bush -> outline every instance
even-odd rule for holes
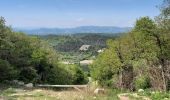
[[[72,84],[87,84],[88,80],[87,74],[85,74],[85,72],[81,69],[79,65],[67,65],[67,67],[66,67],[69,74],[70,72],[71,78],[70,76],[70,80],[72,80]]]
[[[56,67],[47,69],[46,70],[44,73],[43,71],[43,78],[42,82],[44,83],[51,84],[60,84],[58,85],[72,84],[72,76],[69,72],[62,68],[54,66]]]
[[[150,88],[151,84],[150,86],[150,81],[148,77],[146,76],[139,76],[141,77],[137,77],[135,81],[135,88],[138,89],[145,89]]]
[[[16,70],[14,70],[13,66],[10,65],[8,61],[0,59],[0,80],[1,82],[7,80],[11,80],[16,77],[16,73],[17,75]]]
[[[170,100],[170,92],[164,92],[156,91],[146,90],[142,93],[138,93],[138,95],[143,96],[149,97],[151,100]]]
[[[34,69],[30,67],[26,68],[23,68],[20,73],[19,76],[19,80],[21,80],[27,83],[34,82],[37,80],[37,76],[38,76],[35,69]]]
[[[74,71],[75,71],[74,75],[73,78],[74,76],[73,84],[84,84],[88,82],[86,81],[88,81],[86,76],[85,75],[85,74],[81,68],[77,67],[75,67]]]
[[[170,99],[170,93],[169,92],[165,93],[167,92],[156,92],[152,94],[151,97],[152,100],[168,100]],[[165,98],[166,98],[167,99],[165,99]]]

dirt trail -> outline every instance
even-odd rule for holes
[[[120,100],[130,100],[129,97],[123,96],[119,97]]]
[[[149,98],[144,96],[140,96],[136,93],[121,93],[123,94],[118,94],[119,99],[122,100],[132,100],[128,97],[131,96],[134,98],[142,100],[152,100]]]
[[[121,100],[130,100],[128,96],[127,95],[129,94],[125,93],[123,94],[118,94],[118,98]]]

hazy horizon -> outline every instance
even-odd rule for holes
[[[71,29],[85,27],[99,27],[97,28],[102,27],[100,28],[106,27],[119,28],[133,28],[133,26],[131,27],[126,26],[128,27],[124,26],[124,27],[119,26],[121,27],[117,26],[103,26],[97,25],[99,26],[95,25],[97,26],[91,25],[87,25],[85,26],[79,26],[65,27],[47,27],[49,26],[45,27],[12,27],[12,29],[23,29],[28,30],[41,29]]]
[[[127,27],[133,27],[135,20],[143,16],[148,16],[152,18],[153,18],[159,14],[159,10],[156,6],[160,5],[162,1],[163,0],[1,0],[0,7],[0,12],[1,12],[0,16],[3,16],[6,20],[7,25],[9,25],[15,28],[72,28],[82,26],[106,26]]]

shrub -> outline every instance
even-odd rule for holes
[[[43,78],[42,82],[44,83],[53,84],[57,84],[61,85],[70,84],[72,83],[72,75],[64,69],[59,67],[54,66],[56,67],[52,68],[47,69],[44,73],[43,71]]]
[[[151,99],[153,100],[169,100],[170,99],[170,95],[168,91],[167,93],[165,92],[155,92],[155,93],[151,95]],[[167,99],[165,99],[165,98],[166,98]]]
[[[138,95],[143,96],[149,97],[151,100],[170,100],[170,92],[164,92],[156,91],[146,90],[142,93],[138,93]]]
[[[7,80],[12,80],[14,77],[15,79],[16,73],[17,75],[16,70],[14,70],[13,66],[10,65],[8,61],[0,59],[0,80],[1,82]]]
[[[85,74],[82,69],[77,66],[76,66],[74,70],[74,74],[73,78],[74,76],[73,84],[83,84],[87,83],[87,76],[86,78]]]
[[[145,89],[150,88],[151,84],[150,86],[150,81],[148,77],[146,76],[139,76],[141,77],[137,77],[135,81],[135,88],[138,89]]]
[[[19,76],[19,80],[21,80],[27,83],[34,82],[36,81],[38,74],[37,76],[36,70],[30,67],[26,68],[23,68],[20,73]]]
[[[66,67],[69,74],[70,72],[71,78],[70,76],[70,80],[72,80],[72,84],[86,84],[88,81],[87,73],[86,75],[85,72],[81,69],[79,65],[67,65],[67,67]]]

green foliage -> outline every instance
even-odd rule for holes
[[[70,80],[72,80],[72,83],[75,84],[87,84],[88,80],[88,78],[84,71],[81,69],[79,65],[67,65],[67,70],[71,73],[70,77],[71,75]]]
[[[104,53],[100,54],[94,63],[91,68],[92,77],[97,80],[98,80],[101,85],[107,85],[108,82],[114,83],[112,80],[116,74],[117,75],[122,77],[127,77],[126,75],[122,76],[123,70],[127,70],[127,69],[129,65],[133,67],[132,69],[136,69],[133,71],[137,71],[140,72],[139,70],[143,68],[145,68],[145,72],[139,73],[136,72],[133,77],[136,77],[135,84],[136,88],[147,88],[150,86],[149,79],[153,77],[151,76],[155,74],[150,74],[149,70],[154,70],[154,67],[150,67],[153,66],[157,66],[157,68],[160,64],[162,67],[162,73],[163,73],[160,79],[163,77],[164,79],[164,83],[163,85],[165,88],[166,84],[166,79],[169,77],[165,76],[170,74],[164,70],[168,68],[165,66],[170,66],[165,62],[170,60],[170,55],[169,57],[170,51],[170,38],[168,31],[162,31],[158,25],[153,20],[148,17],[142,17],[136,21],[136,25],[132,31],[117,39],[108,41],[108,46]],[[133,84],[133,78],[128,81],[132,83],[130,84]],[[150,75],[149,77],[145,77],[146,73],[148,74],[146,75]],[[158,84],[156,83],[151,83],[154,84]],[[143,76],[141,77],[138,76]]]
[[[72,84],[72,80],[71,73],[70,73],[67,71],[63,70],[63,68],[55,67],[53,68],[51,68],[46,70],[42,73],[42,77],[41,77],[43,81],[40,83],[44,84],[47,83],[52,84],[56,84],[61,85],[61,84],[65,85],[68,84]]]
[[[156,26],[153,20],[148,17],[143,17],[139,19],[136,21],[136,24],[134,29],[139,32],[142,32],[142,34],[152,34],[153,30],[157,27]]]
[[[117,37],[115,35],[111,35],[97,34],[74,34],[72,35],[54,35],[40,36],[37,37],[41,37],[39,38],[43,39],[50,43],[57,51],[64,52],[75,52],[79,51],[79,48],[83,45],[85,44],[90,45],[91,45],[96,49],[92,51],[94,51],[104,47],[106,47],[106,40],[113,37],[113,38]]]
[[[120,68],[121,64],[117,56],[116,57],[116,52],[114,52],[114,47],[110,47],[110,48],[105,50],[105,52],[101,53],[92,65],[91,68],[91,74],[93,78],[99,81],[99,84],[105,86],[103,85],[110,86],[111,86],[113,80],[112,79],[114,74],[117,73],[119,68]],[[109,40],[108,45],[110,45],[114,42],[110,41]]]
[[[154,91],[146,90],[143,92],[139,92],[138,95],[143,96],[147,96],[148,97],[152,100],[169,100],[170,98],[170,93],[168,92]]]
[[[10,28],[5,25],[5,21],[2,17],[0,20],[0,70],[1,68],[0,79],[2,81],[7,80],[18,79],[23,81],[26,83],[32,82],[37,83],[58,84],[72,84],[72,80],[70,80],[71,73],[70,73],[63,67],[60,66],[58,62],[58,56],[59,56],[53,48],[54,47],[49,46],[49,44],[35,37],[30,37],[22,33],[13,32]]]
[[[168,32],[170,29],[170,12],[169,14],[170,10],[170,0],[163,0],[163,4],[160,6],[161,14],[160,15],[156,17],[156,20],[159,25],[159,27],[163,29],[162,31],[170,33]]]
[[[8,61],[4,60],[1,60],[0,58],[0,80],[1,82],[5,80],[11,80],[15,78],[17,74],[16,70],[14,70],[14,67],[10,65]]]
[[[136,77],[135,84],[136,89],[146,89],[151,87],[150,82],[150,80],[148,76],[139,76],[141,77]]]
[[[21,80],[27,83],[32,82],[33,83],[34,82],[35,83],[37,79],[38,73],[37,75],[36,70],[30,67],[26,68],[25,68],[21,70],[19,76],[19,80]]]
[[[85,75],[83,71],[81,71],[83,70],[78,67],[75,67],[74,71],[75,71],[73,76],[74,80],[73,78],[73,84],[86,84],[87,82],[87,77],[85,77]]]
[[[97,51],[106,47],[106,40],[110,38],[114,38],[116,37],[115,35],[103,34],[92,34],[82,33],[82,34],[64,35],[56,35],[38,36],[38,37],[46,41],[58,51],[60,55],[60,60],[67,61],[74,63],[77,63],[82,60],[87,59],[93,59],[90,57],[95,56],[98,54]],[[82,45],[91,45],[91,46],[88,51],[84,52],[80,52],[79,49]]]
[[[152,93],[150,97],[151,97],[152,100],[165,100],[168,99],[166,100],[170,99],[170,93],[162,92],[154,92],[156,93]]]
[[[157,60],[157,56],[159,51],[159,49],[156,45],[156,41],[154,40],[156,40],[154,36],[156,34],[155,32],[156,26],[153,20],[148,17],[145,17],[138,19],[136,23],[136,25],[134,29],[135,30],[131,32],[133,33],[130,33],[133,38],[132,37],[134,45],[135,55],[138,55],[134,58],[137,58],[137,60],[143,59],[152,60]]]

